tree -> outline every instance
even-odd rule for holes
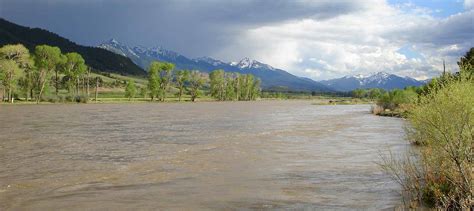
[[[382,93],[381,89],[375,88],[371,89],[368,92],[368,97],[372,99],[376,99],[380,97],[382,94]]]
[[[69,78],[71,83],[74,84],[76,95],[79,95],[79,87],[81,77],[86,73],[87,67],[85,63],[85,61],[80,54],[73,52],[71,53],[66,53],[65,58],[64,69],[66,74]],[[61,58],[60,58],[59,62],[65,57]]]
[[[17,76],[22,69],[28,72],[24,77],[29,77],[24,81],[29,81],[30,75],[28,70],[32,68],[33,64],[32,60],[31,60],[29,51],[24,46],[20,44],[14,45],[6,45],[0,48],[0,60],[5,60],[2,63],[3,69],[4,67],[3,74],[4,74],[3,78],[3,82],[6,88],[9,93],[8,96],[8,100],[13,103],[13,90],[15,86],[17,80]]]
[[[190,88],[189,93],[191,96],[191,101],[194,102],[197,97],[198,97],[200,93],[200,89],[204,83],[205,82],[200,72],[195,70],[193,71],[191,71],[190,76],[189,82]]]
[[[356,89],[352,91],[352,96],[356,98],[362,98],[366,95],[366,91],[362,89]]]
[[[127,83],[125,90],[125,97],[129,98],[129,100],[130,102],[131,98],[135,97],[137,90],[136,85],[135,87],[135,82],[133,80],[129,80]]]
[[[261,81],[262,80],[258,79],[256,80],[255,80],[252,86],[251,96],[251,100],[256,100],[256,98],[260,96],[261,90],[260,86],[261,82]]]
[[[37,98],[37,103],[39,103],[41,99],[45,86],[48,81],[50,77],[49,76],[52,71],[54,71],[61,59],[61,50],[57,47],[53,47],[46,45],[40,45],[35,47],[35,61],[37,68],[37,79],[39,91]]]
[[[156,96],[157,98],[158,93],[159,81],[159,77],[158,72],[160,67],[160,63],[156,61],[152,61],[149,66],[148,79],[148,90],[150,93],[151,101],[153,101]]]
[[[54,71],[55,73],[55,77],[54,81],[55,91],[56,96],[60,95],[59,94],[59,82],[60,84],[59,73],[61,72],[65,73],[66,72],[67,64],[68,59],[66,55],[61,54],[59,60],[57,64],[57,66]]]
[[[15,61],[18,65],[21,68],[25,68],[24,67],[32,64],[32,62],[30,58],[30,54],[28,50],[24,46],[20,44],[15,44],[17,45],[6,45],[0,48],[0,55],[2,59],[11,60]]]
[[[225,100],[225,74],[224,70],[220,69],[219,70],[215,70],[211,72],[209,76],[210,80],[210,88],[211,96],[215,98],[220,101]]]
[[[235,100],[236,98],[235,89],[235,85],[234,85],[236,81],[235,75],[232,73],[225,73],[225,100]]]
[[[160,101],[164,102],[166,96],[166,92],[168,89],[168,87],[172,77],[172,72],[175,66],[171,63],[165,63],[160,63],[159,74],[159,93],[158,91]]]
[[[241,96],[242,82],[242,78],[240,73],[234,73],[234,82],[233,86],[234,84],[235,96],[236,100],[241,100]]]
[[[8,98],[7,98],[9,102],[13,103],[13,91],[15,87],[16,81],[16,77],[15,79],[16,73],[17,75],[20,70],[20,69],[18,65],[15,61],[2,59],[1,61],[0,59],[0,72],[4,74],[2,74],[1,78],[3,78],[3,85],[6,89],[8,93]]]
[[[176,72],[176,84],[179,91],[178,90],[178,95],[179,101],[181,101],[182,95],[184,91],[185,87],[185,83],[188,81],[189,75],[189,71],[185,70],[181,70]]]
[[[241,75],[241,100],[251,100],[251,94],[254,82],[254,76],[250,74],[243,74],[245,75]]]
[[[460,70],[461,79],[465,79],[470,80],[474,79],[474,47],[471,47],[469,51],[462,57],[461,57],[459,62],[458,63]]]

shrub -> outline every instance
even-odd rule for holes
[[[383,167],[395,176],[405,191],[409,193],[411,200],[432,207],[459,210],[470,210],[473,205],[472,197],[473,193],[472,186],[472,152],[474,132],[474,83],[470,81],[463,82],[453,81],[442,88],[425,96],[421,97],[419,103],[411,109],[408,115],[410,126],[407,130],[408,140],[420,146],[418,153],[418,159],[406,159],[400,162],[386,161]]]
[[[88,102],[88,98],[87,96],[79,95],[77,96],[75,96],[74,101],[77,103],[86,103]]]

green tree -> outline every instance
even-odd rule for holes
[[[234,73],[234,84],[233,82],[235,95],[236,100],[241,100],[241,96],[242,82],[242,78],[240,73]]]
[[[62,65],[64,65],[65,74],[68,76],[75,89],[75,94],[79,96],[80,81],[86,72],[87,68],[85,61],[80,54],[74,52],[72,53],[68,53],[63,57],[59,59],[60,63],[61,61],[66,62]]]
[[[210,82],[210,88],[211,96],[221,101],[225,100],[225,74],[224,70],[220,69],[219,70],[215,70],[211,72],[209,76]]]
[[[155,97],[158,97],[159,101],[164,101],[166,96],[167,91],[172,78],[172,72],[175,68],[174,64],[170,63],[154,61],[152,62],[151,62],[149,67],[148,86],[152,100],[152,102]]]
[[[377,88],[372,88],[374,89],[370,89],[368,92],[368,97],[371,99],[378,99],[382,94],[382,90]]]
[[[362,98],[366,95],[366,91],[362,89],[356,89],[352,91],[352,96],[356,98]]]
[[[252,85],[252,88],[250,98],[252,100],[256,100],[259,96],[260,98],[261,90],[261,86],[260,88],[261,81],[262,80],[258,79],[257,80],[256,79]]]
[[[177,94],[179,99],[180,102],[185,88],[185,85],[189,78],[189,71],[185,70],[180,70],[176,72],[176,85],[178,89],[179,90]]]
[[[462,57],[458,63],[460,70],[460,78],[462,79],[473,80],[474,78],[474,47],[471,47],[469,51]]]
[[[245,75],[241,75],[241,100],[247,100],[245,101],[251,100],[251,95],[254,83],[254,76],[250,74],[243,74]]]
[[[20,44],[14,45],[6,45],[0,48],[0,60],[6,60],[11,61],[15,63],[17,67],[13,67],[13,63],[9,62],[3,62],[4,73],[3,83],[7,85],[5,86],[9,93],[8,96],[8,101],[13,102],[13,93],[17,80],[17,76],[21,73],[21,69],[27,72],[24,77],[28,77],[28,81],[30,78],[29,70],[33,67],[33,63],[30,57],[30,53],[24,46]]]
[[[174,65],[175,64],[163,62],[165,63],[160,63],[159,76],[159,93],[158,91],[159,96],[159,100],[163,102],[165,101],[166,93],[167,91],[172,78],[172,71],[173,71],[175,67]]]
[[[235,78],[235,74],[231,73],[225,73],[225,100],[234,100],[236,99],[235,86],[236,79]]]
[[[59,96],[59,87],[60,81],[59,74],[62,73],[66,73],[67,63],[68,59],[66,55],[61,54],[57,64],[57,66],[54,71],[55,73],[54,83],[55,91],[56,96]]]
[[[135,97],[137,90],[136,85],[135,87],[135,82],[133,80],[129,80],[127,83],[125,90],[125,97],[129,98],[129,100],[130,102],[131,98]]]
[[[61,60],[61,50],[57,47],[53,47],[46,45],[40,45],[35,47],[35,63],[37,67],[37,80],[39,92],[37,98],[37,103],[39,103],[41,99],[45,86],[48,81],[50,77],[50,73],[54,71],[58,64]]]
[[[200,89],[203,85],[205,81],[203,77],[199,71],[194,70],[190,72],[189,87],[189,93],[191,97],[191,101],[194,102],[195,102],[196,98],[200,95]]]
[[[153,99],[158,96],[159,84],[159,77],[158,72],[160,67],[160,63],[156,61],[152,61],[149,66],[148,79],[148,90],[150,94],[151,100],[151,101],[155,100]]]
[[[3,78],[3,85],[6,89],[8,93],[8,94],[7,98],[10,103],[13,103],[13,91],[15,87],[16,81],[16,76],[20,70],[20,69],[18,65],[15,61],[2,59],[1,61],[0,59],[0,72],[3,73],[1,78]]]

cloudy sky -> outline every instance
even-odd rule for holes
[[[244,57],[249,57],[285,70],[299,76],[303,76],[318,80],[357,74],[366,74],[381,71],[423,79],[437,75],[442,69],[442,61],[446,59],[448,70],[457,71],[456,59],[474,45],[474,0],[291,0],[116,0],[0,0],[0,17],[22,25],[45,28],[81,44],[94,46],[113,37],[127,45],[159,46],[176,51],[190,57],[210,56],[225,61],[237,61]]]

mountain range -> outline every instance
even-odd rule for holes
[[[355,89],[380,88],[387,90],[398,89],[402,89],[408,86],[418,86],[423,85],[426,81],[419,81],[415,79],[408,77],[402,77],[384,72],[378,72],[368,76],[358,75],[350,76],[346,76],[339,78],[329,80],[319,81],[323,84],[334,90],[339,91],[350,91]]]
[[[154,47],[150,48],[139,46],[133,47],[129,47],[113,39],[103,43],[96,47],[82,46],[47,30],[22,26],[10,22],[4,19],[0,18],[0,46],[8,44],[24,44],[30,51],[34,51],[35,46],[44,44],[59,47],[63,53],[72,52],[77,52],[81,54],[88,65],[97,71],[118,73],[124,75],[146,75],[146,68],[151,61],[156,60],[175,63],[177,69],[192,69],[204,72],[210,72],[217,69],[222,69],[229,72],[238,72],[244,74],[252,74],[261,79],[263,88],[267,90],[288,91],[317,91],[321,92],[342,91],[350,91],[359,88],[381,88],[386,89],[403,88],[406,86],[418,86],[424,83],[408,77],[400,77],[395,75],[382,72],[367,77],[359,76],[346,76],[341,78],[322,81],[318,82],[308,78],[300,77],[291,74],[285,71],[252,59],[245,58],[238,62],[225,62],[209,57],[204,57],[192,59],[175,52],[159,47]]]
[[[252,74],[261,79],[263,88],[267,90],[281,90],[304,91],[312,91],[329,92],[334,91],[320,83],[307,78],[298,77],[280,69],[275,68],[271,66],[249,58],[245,58],[238,62],[225,62],[209,57],[204,57],[191,59],[176,52],[158,47],[153,47],[149,48],[141,46],[130,47],[121,43],[114,39],[110,40],[99,45],[98,47],[128,57],[138,65],[145,69],[147,68],[151,61],[157,60],[174,63],[177,69],[182,69],[197,70],[208,73],[217,69],[222,69],[229,72],[237,72],[243,74]]]

